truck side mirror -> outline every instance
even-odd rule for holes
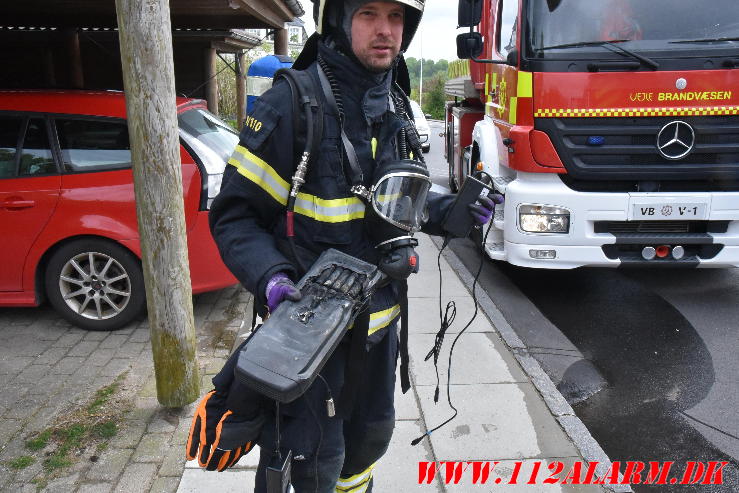
[[[476,26],[481,22],[482,14],[483,0],[459,0],[458,7],[458,27],[472,27]]]
[[[458,35],[456,39],[457,47],[457,57],[460,59],[470,59],[478,57],[483,52],[483,46],[482,35],[477,32],[470,32],[468,33],[463,33]]]
[[[518,62],[518,50],[514,49],[507,54],[506,59],[506,64],[513,66],[517,66]]]

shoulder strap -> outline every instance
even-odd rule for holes
[[[307,98],[314,113],[313,122],[313,138],[310,146],[312,161],[316,159],[323,132],[323,109],[313,77],[306,70],[286,69],[280,69],[274,74],[273,84],[281,78],[286,80],[291,90],[292,95],[293,109],[292,115],[294,134],[293,138],[294,146],[294,153],[298,156],[302,154],[306,146],[306,126],[305,117],[302,111],[300,102]]]

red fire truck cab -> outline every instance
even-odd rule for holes
[[[709,5],[683,0],[459,0],[459,25],[471,28],[456,39],[460,61],[453,64],[445,92],[455,100],[447,105],[447,155],[452,190],[460,186],[468,174],[482,169],[505,199],[505,206],[497,212],[484,249],[491,258],[529,267],[562,269],[589,266],[654,265],[700,267],[739,267],[739,21],[739,3],[734,0],[714,0]]]

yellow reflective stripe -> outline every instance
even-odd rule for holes
[[[368,333],[370,335],[390,325],[400,314],[400,305],[396,305],[385,310],[371,314]]]
[[[376,158],[376,154],[378,142],[376,138],[373,137],[371,141],[372,151],[372,155],[374,160]]]
[[[519,72],[518,74],[517,97],[532,97],[533,95],[532,72]]]
[[[492,99],[490,93],[490,73],[486,73],[485,76],[485,88],[486,102],[490,103]]]
[[[236,167],[239,173],[259,186],[282,205],[286,205],[289,192],[290,186],[285,180],[281,178],[273,168],[264,161],[243,147],[238,144],[228,163]]]
[[[510,99],[509,118],[509,123],[515,125],[517,120],[517,97],[511,97]]]
[[[375,463],[363,471],[355,475],[345,478],[340,478],[337,480],[336,489],[337,492],[348,492],[357,493],[366,491],[376,463]]]
[[[640,117],[663,116],[705,116],[728,115],[739,115],[739,106],[718,106],[714,107],[700,107],[686,108],[674,107],[654,108],[655,107],[644,108],[540,108],[535,111],[534,117],[632,117],[636,116]]]
[[[364,218],[365,212],[365,205],[360,199],[355,197],[334,199],[323,199],[309,194],[299,193],[296,199],[295,212],[311,218],[318,221],[332,223],[346,222],[352,220]]]
[[[365,213],[364,203],[358,197],[353,197],[333,199],[325,199],[309,194],[299,193],[296,199],[295,212],[321,222],[336,223],[349,221],[363,218]],[[239,173],[260,187],[282,205],[286,205],[290,188],[290,184],[279,176],[271,166],[239,144],[229,160],[229,164],[235,166]]]
[[[396,305],[384,310],[370,314],[370,320],[369,324],[368,335],[371,335],[391,324],[400,314],[400,305]],[[349,330],[353,329],[353,323],[349,328]]]

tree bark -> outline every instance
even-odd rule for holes
[[[181,407],[199,398],[199,383],[190,276],[187,251],[172,50],[169,0],[116,0],[122,64],[133,165],[134,182],[151,339],[159,403],[168,407]]]

